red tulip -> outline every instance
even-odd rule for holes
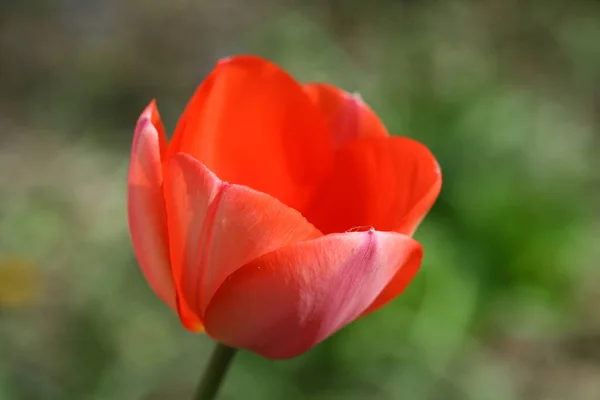
[[[128,182],[128,217],[134,250],[145,277],[158,296],[178,313],[184,326],[193,331],[202,331],[228,346],[247,349],[269,358],[282,359],[300,355],[357,318],[377,310],[401,293],[420,268],[423,248],[411,236],[436,199],[441,187],[441,174],[435,158],[425,146],[406,137],[389,137],[385,127],[361,99],[332,86],[321,84],[300,85],[291,76],[271,62],[252,56],[238,56],[220,61],[189,102],[169,144],[154,100],[143,112],[135,129]]]

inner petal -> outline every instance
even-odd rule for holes
[[[220,178],[233,184],[242,184],[275,197],[285,204],[301,211],[319,185],[331,172],[333,160],[332,142],[325,119],[300,86],[291,76],[274,64],[255,56],[237,56],[220,62],[198,89],[189,103],[178,125],[169,149],[170,154],[181,152],[189,154],[201,162]]]
[[[424,145],[405,137],[369,137],[355,140],[337,152],[333,172],[329,180],[324,183],[306,212],[306,218],[325,234],[353,230],[366,230],[372,228],[382,231],[394,231],[411,235],[433,204],[441,188],[441,174],[437,162],[432,154]]]
[[[334,148],[339,149],[351,141],[363,137],[384,137],[388,136],[387,130],[376,114],[364,103],[359,95],[355,94],[351,94],[332,85],[321,83],[312,83],[304,86],[304,90],[326,118],[330,127]]]

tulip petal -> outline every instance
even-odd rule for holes
[[[156,104],[156,100],[152,100],[150,103],[142,113],[140,118],[145,118],[149,119],[156,130],[158,135],[158,140],[161,159],[164,161],[166,155],[167,147],[167,138],[165,133],[165,129]]]
[[[210,302],[205,315],[205,326],[209,335],[232,347],[248,349],[268,358],[279,359],[294,357],[306,351],[361,315],[396,274],[406,268],[413,270],[420,265],[422,254],[421,246],[409,236],[372,230],[364,232],[356,232],[328,235],[317,239],[299,243],[271,252],[237,270],[223,283]]]
[[[305,91],[325,116],[329,124],[334,148],[339,148],[343,146],[348,142],[363,137],[384,137],[388,136],[387,130],[375,113],[365,104],[360,96],[356,94],[351,94],[332,85],[320,83],[312,83],[304,86]]]
[[[227,276],[253,259],[281,247],[300,241],[321,236],[320,232],[299,213],[271,196],[240,185],[234,185],[222,181],[200,162],[187,154],[180,153],[171,157],[166,167],[165,194],[171,243],[171,258],[174,278],[182,299],[200,320],[208,301]]]
[[[169,263],[169,255],[165,208],[162,190],[163,179],[161,167],[161,144],[166,145],[164,130],[157,131],[162,125],[153,101],[143,112],[136,126],[132,148],[128,179],[128,219],[134,251],[141,268],[150,286],[160,298],[172,308],[176,308],[175,291]]]
[[[383,231],[392,231],[412,235],[421,221],[434,203],[441,189],[441,173],[437,162],[432,154],[424,145],[406,137],[368,137],[351,142],[337,152],[334,171],[330,179],[315,197],[315,201],[305,214],[308,219],[325,234],[350,230],[362,230],[373,228]]]
[[[170,155],[179,152],[187,153],[197,159],[222,179],[235,184],[241,184],[271,195],[293,208],[301,210],[321,181],[325,179],[331,171],[333,160],[331,140],[325,119],[292,77],[273,63],[254,56],[236,56],[219,62],[213,71],[196,91],[179,122],[169,149]]]

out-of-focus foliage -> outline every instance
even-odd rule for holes
[[[103,399],[187,399],[214,345],[207,337],[189,334],[147,287],[133,259],[125,217],[125,183],[132,129],[140,111],[155,96],[167,125],[173,128],[189,96],[218,58],[235,53],[256,53],[274,60],[304,81],[321,79],[359,93],[377,111],[391,132],[418,138],[434,151],[443,169],[444,185],[439,201],[416,235],[426,249],[423,268],[405,294],[381,311],[355,323],[300,358],[276,363],[245,353],[240,354],[222,392],[223,399],[596,400],[600,391],[599,251],[600,27],[600,3],[593,1],[384,1],[299,0],[244,2],[240,0],[102,1],[0,0],[0,288],[0,400]]]

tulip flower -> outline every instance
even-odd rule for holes
[[[275,64],[255,56],[237,56],[221,60],[191,98],[169,142],[154,101],[143,111],[135,129],[128,180],[128,218],[135,255],[150,286],[161,299],[178,314],[183,325],[193,332],[203,332],[229,347],[246,349],[273,360],[298,356],[358,318],[378,310],[401,293],[417,273],[422,259],[422,248],[412,235],[439,195],[442,174],[434,157],[424,145],[405,137],[389,136],[385,126],[360,97],[323,83],[302,85]]]

